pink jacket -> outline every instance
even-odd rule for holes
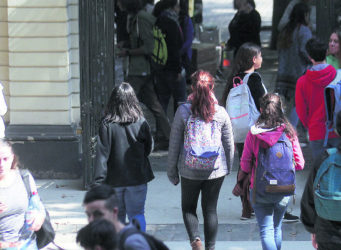
[[[253,188],[254,176],[255,170],[257,166],[258,162],[258,154],[260,146],[264,148],[270,147],[276,143],[282,134],[284,130],[285,126],[283,126],[273,129],[263,129],[253,126],[247,135],[245,142],[244,147],[243,153],[241,159],[241,167],[242,171],[248,173],[252,171],[251,182],[250,188]],[[295,169],[298,170],[302,170],[304,167],[304,163],[305,163],[300,145],[297,136],[295,136],[292,141],[293,148],[294,158],[296,164]]]

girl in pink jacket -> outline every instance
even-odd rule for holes
[[[263,249],[268,250],[281,249],[282,234],[281,227],[284,213],[285,213],[290,196],[283,194],[276,194],[274,199],[271,195],[266,196],[259,200],[258,195],[253,194],[253,188],[256,192],[255,176],[256,170],[259,165],[258,158],[260,149],[264,151],[275,145],[280,140],[284,137],[283,132],[291,144],[288,148],[292,151],[296,170],[302,170],[304,166],[304,160],[297,136],[292,126],[284,116],[280,96],[271,93],[266,95],[261,99],[260,106],[260,110],[261,114],[256,123],[251,129],[247,135],[241,160],[241,168],[243,172],[248,173],[252,172],[250,190],[251,202],[254,209],[260,231],[260,235]],[[277,158],[285,157],[279,153]]]

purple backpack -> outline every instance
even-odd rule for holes
[[[292,144],[284,132],[275,145],[268,148],[259,147],[258,162],[254,178],[254,191],[256,195],[253,195],[257,202],[266,203],[278,202],[285,196],[289,196],[294,194],[296,185],[295,176],[295,170]]]
[[[185,166],[190,169],[202,171],[212,171],[218,168],[218,164],[217,160],[220,156],[221,140],[221,127],[217,121],[213,120],[207,123],[199,118],[190,115],[187,121],[184,133]]]

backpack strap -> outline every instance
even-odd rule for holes
[[[333,119],[331,119],[332,115],[331,116],[330,112],[332,113],[335,111],[333,110],[329,110],[328,104],[326,103],[329,103],[329,99],[328,101],[327,98],[334,98],[334,96],[327,96],[327,91],[328,89],[332,89],[332,87],[329,87],[329,86],[337,84],[340,80],[341,82],[341,70],[337,70],[334,80],[327,85],[324,90],[324,98],[326,114],[326,120],[325,124],[326,130],[325,138],[324,140],[323,147],[326,147],[327,145],[329,134],[331,132],[334,130],[331,126],[333,122]]]
[[[20,169],[19,171],[21,176],[27,192],[28,198],[30,198],[32,194],[31,189],[29,177],[30,172],[28,171],[30,170],[24,169]]]

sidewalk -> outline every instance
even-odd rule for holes
[[[149,183],[146,205],[146,209],[147,231],[166,242],[169,247],[176,250],[189,249],[187,234],[182,219],[180,200],[180,186],[173,186],[168,180],[166,172],[155,172],[155,179]],[[81,190],[82,180],[37,180],[39,192],[51,216],[53,225],[56,230],[56,243],[66,249],[80,249],[75,242],[76,232],[87,223],[83,207],[81,206],[85,191]],[[231,192],[236,180],[236,173],[235,171],[225,178],[218,203],[218,207],[219,229],[217,239],[217,250],[224,249],[261,249],[256,222],[254,218],[247,221],[241,221],[239,218],[241,214],[241,203],[239,197],[233,196]],[[283,249],[288,249],[293,247],[291,246],[301,247],[301,250],[307,249],[311,249],[310,238],[309,234],[305,231],[301,223],[289,223],[283,225]],[[296,202],[293,206],[293,214],[299,215],[299,208],[300,200],[308,171],[297,172],[297,193]],[[201,225],[201,233],[203,234],[201,209],[198,209],[198,214]]]

